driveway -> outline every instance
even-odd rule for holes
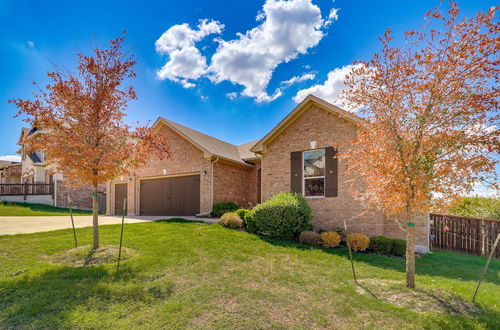
[[[0,216],[0,235],[8,235],[26,233],[44,232],[48,231],[71,228],[71,221],[70,216]],[[173,218],[178,218],[180,217],[162,216],[129,216],[125,218],[125,224],[148,222],[164,219]],[[92,216],[74,216],[75,227],[79,228],[92,226]],[[114,216],[99,216],[99,225],[121,224],[122,217]],[[189,220],[203,221],[209,223],[216,223],[219,219],[203,218],[199,218],[187,216],[182,218]]]

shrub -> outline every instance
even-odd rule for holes
[[[300,233],[299,238],[299,242],[303,244],[305,244],[317,246],[321,245],[323,243],[322,239],[322,235],[313,231],[304,231]]]
[[[252,212],[252,217],[255,222],[258,231],[269,235],[276,238],[287,240],[296,240],[301,232],[313,229],[310,223],[312,216],[311,209],[303,196],[297,194],[285,193],[279,193],[265,202],[255,206]]]
[[[243,221],[236,213],[232,212],[228,212],[223,215],[220,219],[220,223],[224,226],[230,228],[235,228],[235,229],[244,227],[243,226]]]
[[[370,249],[377,253],[377,254],[388,255],[391,253],[392,248],[392,244],[391,240],[383,236],[375,236],[370,238]]]
[[[246,230],[251,233],[255,233],[258,231],[257,228],[257,227],[252,215],[252,214],[251,210],[250,212],[247,212],[244,217],[244,222]]]
[[[406,251],[406,241],[399,239],[389,238],[382,236],[377,236],[370,238],[370,249],[377,253],[377,254],[388,255],[404,256]]]
[[[369,237],[363,234],[358,234],[354,233],[356,234],[348,234],[347,236],[347,240],[352,250],[357,252],[358,251],[365,251],[368,247],[370,239],[368,238]]]
[[[251,211],[247,209],[243,209],[241,208],[237,210],[236,209],[235,213],[238,214],[239,217],[243,220],[244,220],[246,213],[251,212]]]
[[[392,239],[393,243],[392,249],[391,252],[393,255],[400,256],[405,256],[406,252],[406,241],[401,239]]]
[[[334,230],[337,234],[339,234],[341,239],[341,243],[345,243],[347,234],[347,231],[342,227],[335,227]]]
[[[333,247],[337,247],[340,243],[341,242],[341,238],[339,234],[335,232],[325,232],[321,234],[321,237],[323,242],[323,246],[333,248]]]
[[[221,202],[217,203],[214,203],[213,206],[212,212],[212,216],[220,218],[223,214],[230,212],[234,212],[240,208],[240,205],[236,203],[232,202]]]

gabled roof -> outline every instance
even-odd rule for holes
[[[238,146],[232,144],[218,139],[182,125],[162,117],[159,117],[153,126],[157,126],[160,122],[172,129],[204,152],[206,157],[215,156],[230,161],[245,165],[251,165],[244,161],[248,158],[255,159],[256,155],[250,152],[249,148],[253,145],[255,141]]]
[[[312,105],[316,105],[320,108],[337,115],[341,118],[353,123],[358,123],[363,120],[359,117],[336,106],[324,100],[310,94],[299,104],[276,126],[250,149],[251,152],[259,154],[265,151],[265,146],[280,134],[307,109]]]
[[[22,139],[24,135],[29,135],[32,129],[24,127],[23,128],[22,126],[20,135],[18,141],[18,143],[16,144],[21,145],[21,139]]]

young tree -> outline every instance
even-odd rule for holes
[[[120,47],[125,37],[111,40],[107,49],[94,48],[92,57],[77,53],[78,63],[75,73],[58,71],[48,73],[51,83],[34,95],[34,100],[13,99],[8,101],[17,105],[19,111],[17,115],[27,115],[26,122],[39,129],[40,134],[29,135],[24,141],[28,151],[41,150],[45,153],[47,161],[58,169],[63,171],[69,182],[77,186],[92,186],[93,224],[93,250],[99,248],[98,213],[98,185],[124,173],[130,172],[142,165],[154,156],[162,158],[171,156],[167,137],[160,133],[155,133],[148,126],[131,127],[123,121],[129,100],[136,99],[136,94],[132,86],[122,86],[126,79],[135,77],[132,67],[136,64],[133,57],[123,53]]]
[[[449,201],[471,190],[476,182],[494,175],[496,162],[495,157],[499,150],[499,59],[498,55],[499,25],[495,18],[496,7],[485,13],[479,12],[475,17],[459,19],[459,9],[455,3],[450,3],[449,8],[444,14],[437,7],[426,14],[426,24],[418,30],[405,33],[404,46],[400,48],[391,46],[392,35],[389,28],[381,39],[382,50],[367,62],[360,62],[345,79],[348,89],[344,95],[347,105],[358,107],[365,120],[360,124],[357,138],[352,148],[345,153],[350,172],[361,173],[367,185],[366,190],[357,192],[358,197],[370,207],[381,209],[386,215],[395,219],[406,233],[407,240],[406,263],[407,287],[414,287],[415,258],[414,253],[414,230],[412,222],[417,215],[428,212],[432,209],[446,207]]]

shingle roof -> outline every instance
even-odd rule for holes
[[[243,159],[251,158],[255,158],[255,154],[248,150],[255,144],[255,141],[237,146],[227,142],[218,139],[185,126],[164,118],[160,117],[162,121],[199,147],[212,154],[238,163],[247,164]]]

